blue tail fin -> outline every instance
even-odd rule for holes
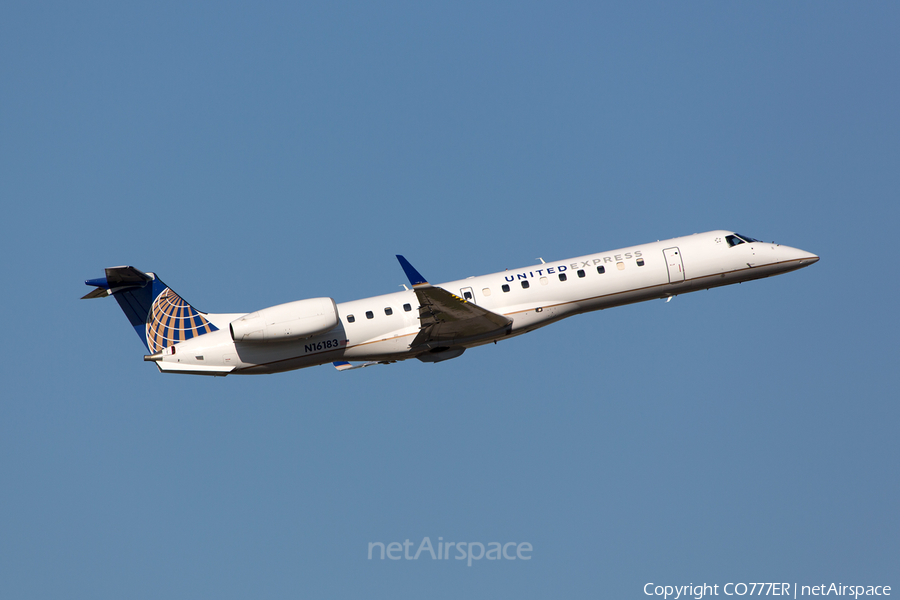
[[[152,273],[144,273],[130,266],[106,268],[106,277],[85,281],[86,285],[96,287],[82,299],[96,298],[113,295],[148,350],[153,353],[180,342],[219,329],[205,318],[205,313],[200,313],[168,287]]]

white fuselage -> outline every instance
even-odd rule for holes
[[[513,321],[510,330],[494,337],[460,344],[467,348],[525,333],[571,315],[766,277],[805,267],[819,260],[814,254],[782,245],[752,241],[731,245],[727,240],[735,234],[724,229],[490,274],[435,285]],[[412,358],[423,351],[409,348],[420,329],[417,295],[411,290],[337,304],[339,324],[328,332],[306,339],[281,342],[233,342],[228,325],[243,314],[209,314],[205,316],[220,330],[176,344],[158,363],[161,371],[212,374],[243,373],[273,373],[338,361],[370,361],[387,362]]]

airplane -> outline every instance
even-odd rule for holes
[[[806,267],[820,260],[817,255],[791,247],[761,241],[732,231],[718,230],[609,251],[541,264],[435,285],[429,283],[401,254],[396,256],[412,287],[395,293],[339,303],[328,297],[299,300],[247,313],[212,314],[196,310],[152,273],[129,266],[105,268],[105,277],[84,281],[95,289],[82,298],[114,297],[150,353],[144,357],[162,372],[218,376],[233,374],[270,374],[330,363],[342,371],[414,358],[431,364],[459,357],[468,349],[521,335],[573,315],[655,299],[671,300],[676,295],[773,276]]]

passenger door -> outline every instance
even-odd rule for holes
[[[679,283],[685,280],[682,258],[679,250],[676,246],[672,248],[668,248],[663,250],[666,259],[669,279],[669,283]]]

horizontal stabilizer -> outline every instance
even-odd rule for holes
[[[142,288],[149,284],[153,281],[153,277],[131,266],[120,266],[105,269],[106,277],[94,279],[84,281],[86,285],[98,288],[82,297],[82,299],[88,299],[104,297],[126,289]]]
[[[81,298],[82,299],[86,299],[101,298],[110,295],[110,291],[104,287],[98,287]]]

